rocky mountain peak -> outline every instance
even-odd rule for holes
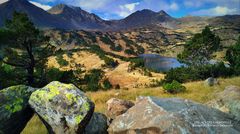
[[[158,12],[158,14],[164,16],[165,15],[170,16],[163,10],[162,10]]]
[[[83,10],[79,7],[76,7],[64,4],[59,4],[55,6],[48,10],[49,13],[54,14],[60,14],[66,12],[77,11],[81,11]]]

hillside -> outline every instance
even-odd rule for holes
[[[64,50],[68,50],[82,48],[87,48],[92,45],[96,44],[100,46],[100,48],[106,52],[112,53],[118,55],[125,57],[131,57],[136,56],[140,54],[147,53],[155,53],[170,57],[176,57],[182,50],[185,43],[195,34],[200,32],[204,27],[209,25],[215,34],[222,38],[220,43],[223,48],[228,47],[235,43],[240,33],[240,31],[238,27],[237,18],[232,20],[233,25],[229,25],[230,22],[221,21],[217,22],[222,24],[215,25],[216,21],[210,22],[216,19],[211,18],[209,22],[209,18],[193,17],[186,17],[178,20],[180,20],[179,28],[173,29],[166,28],[162,26],[147,26],[139,28],[130,28],[126,30],[114,31],[103,32],[87,31],[82,30],[78,31],[52,30],[45,31],[46,35],[50,36],[52,41],[51,41],[53,45]]]

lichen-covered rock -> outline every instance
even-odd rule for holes
[[[19,133],[23,130],[27,123],[29,121],[33,114],[33,112],[29,106],[28,103],[29,98],[31,94],[34,90],[34,88],[22,85],[18,85],[20,86],[14,86],[4,89],[0,91],[0,133],[10,134],[14,134]]]
[[[240,121],[240,88],[235,86],[227,86],[224,91],[217,94],[215,99],[207,103],[208,106],[218,109],[222,111],[230,114],[234,116],[235,116],[236,119]]]
[[[123,100],[114,98],[113,98],[107,101],[107,109],[106,113],[108,118],[110,119],[114,119],[118,116],[124,113],[135,104],[130,101]]]
[[[94,113],[89,123],[85,129],[85,134],[108,134],[107,130],[108,128],[107,118],[104,114],[98,113]]]
[[[81,91],[75,86],[71,84],[65,84],[58,82],[52,82],[43,88],[36,91],[32,94],[30,98],[29,103],[31,106],[37,113],[43,121],[47,128],[49,132],[49,133],[64,134],[62,133],[69,134],[83,133],[85,127],[88,123],[90,120],[94,110],[94,104],[86,97],[82,91]]]
[[[131,108],[125,113],[117,117],[110,125],[108,130],[109,134],[163,134],[206,134],[236,134],[240,133],[240,126],[239,122],[235,121],[231,116],[216,109],[209,108],[203,105],[187,100],[175,98],[161,99],[154,98],[150,97],[143,97]]]

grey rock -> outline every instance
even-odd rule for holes
[[[176,98],[161,99],[150,97],[143,97],[137,101],[136,104],[125,113],[117,117],[110,125],[108,130],[109,134],[158,134],[162,133],[167,134],[225,134],[236,134],[240,133],[240,126],[239,122],[235,121],[231,116],[216,109],[209,108],[203,105],[187,100]],[[227,126],[220,126],[225,125]]]
[[[85,134],[108,134],[107,130],[108,128],[107,118],[104,114],[98,113],[94,113],[89,123],[85,129]]]
[[[219,83],[217,79],[212,77],[209,78],[205,80],[205,85],[210,86],[218,85]]]
[[[229,113],[230,114],[234,116],[235,116],[236,119],[240,121],[240,88],[236,86],[227,86],[224,91],[217,94],[215,99],[207,103],[208,106],[218,109],[223,112]]]

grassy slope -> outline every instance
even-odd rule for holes
[[[186,83],[185,85],[187,89],[187,92],[174,95],[170,94],[164,92],[161,87],[157,88],[143,88],[124,90],[112,90],[108,91],[88,92],[87,94],[91,99],[95,103],[96,107],[95,111],[104,113],[106,108],[106,101],[113,97],[123,99],[130,100],[134,101],[138,96],[153,96],[166,98],[167,97],[179,97],[193,100],[197,102],[203,103],[207,102],[215,97],[215,93],[222,91],[223,91],[226,86],[233,85],[240,86],[240,77],[234,77],[236,78],[220,79],[219,78],[220,85],[215,86],[213,87],[209,87],[204,85],[204,82],[201,81],[197,82]],[[46,134],[47,132],[45,128],[40,121],[35,115],[21,134]]]

